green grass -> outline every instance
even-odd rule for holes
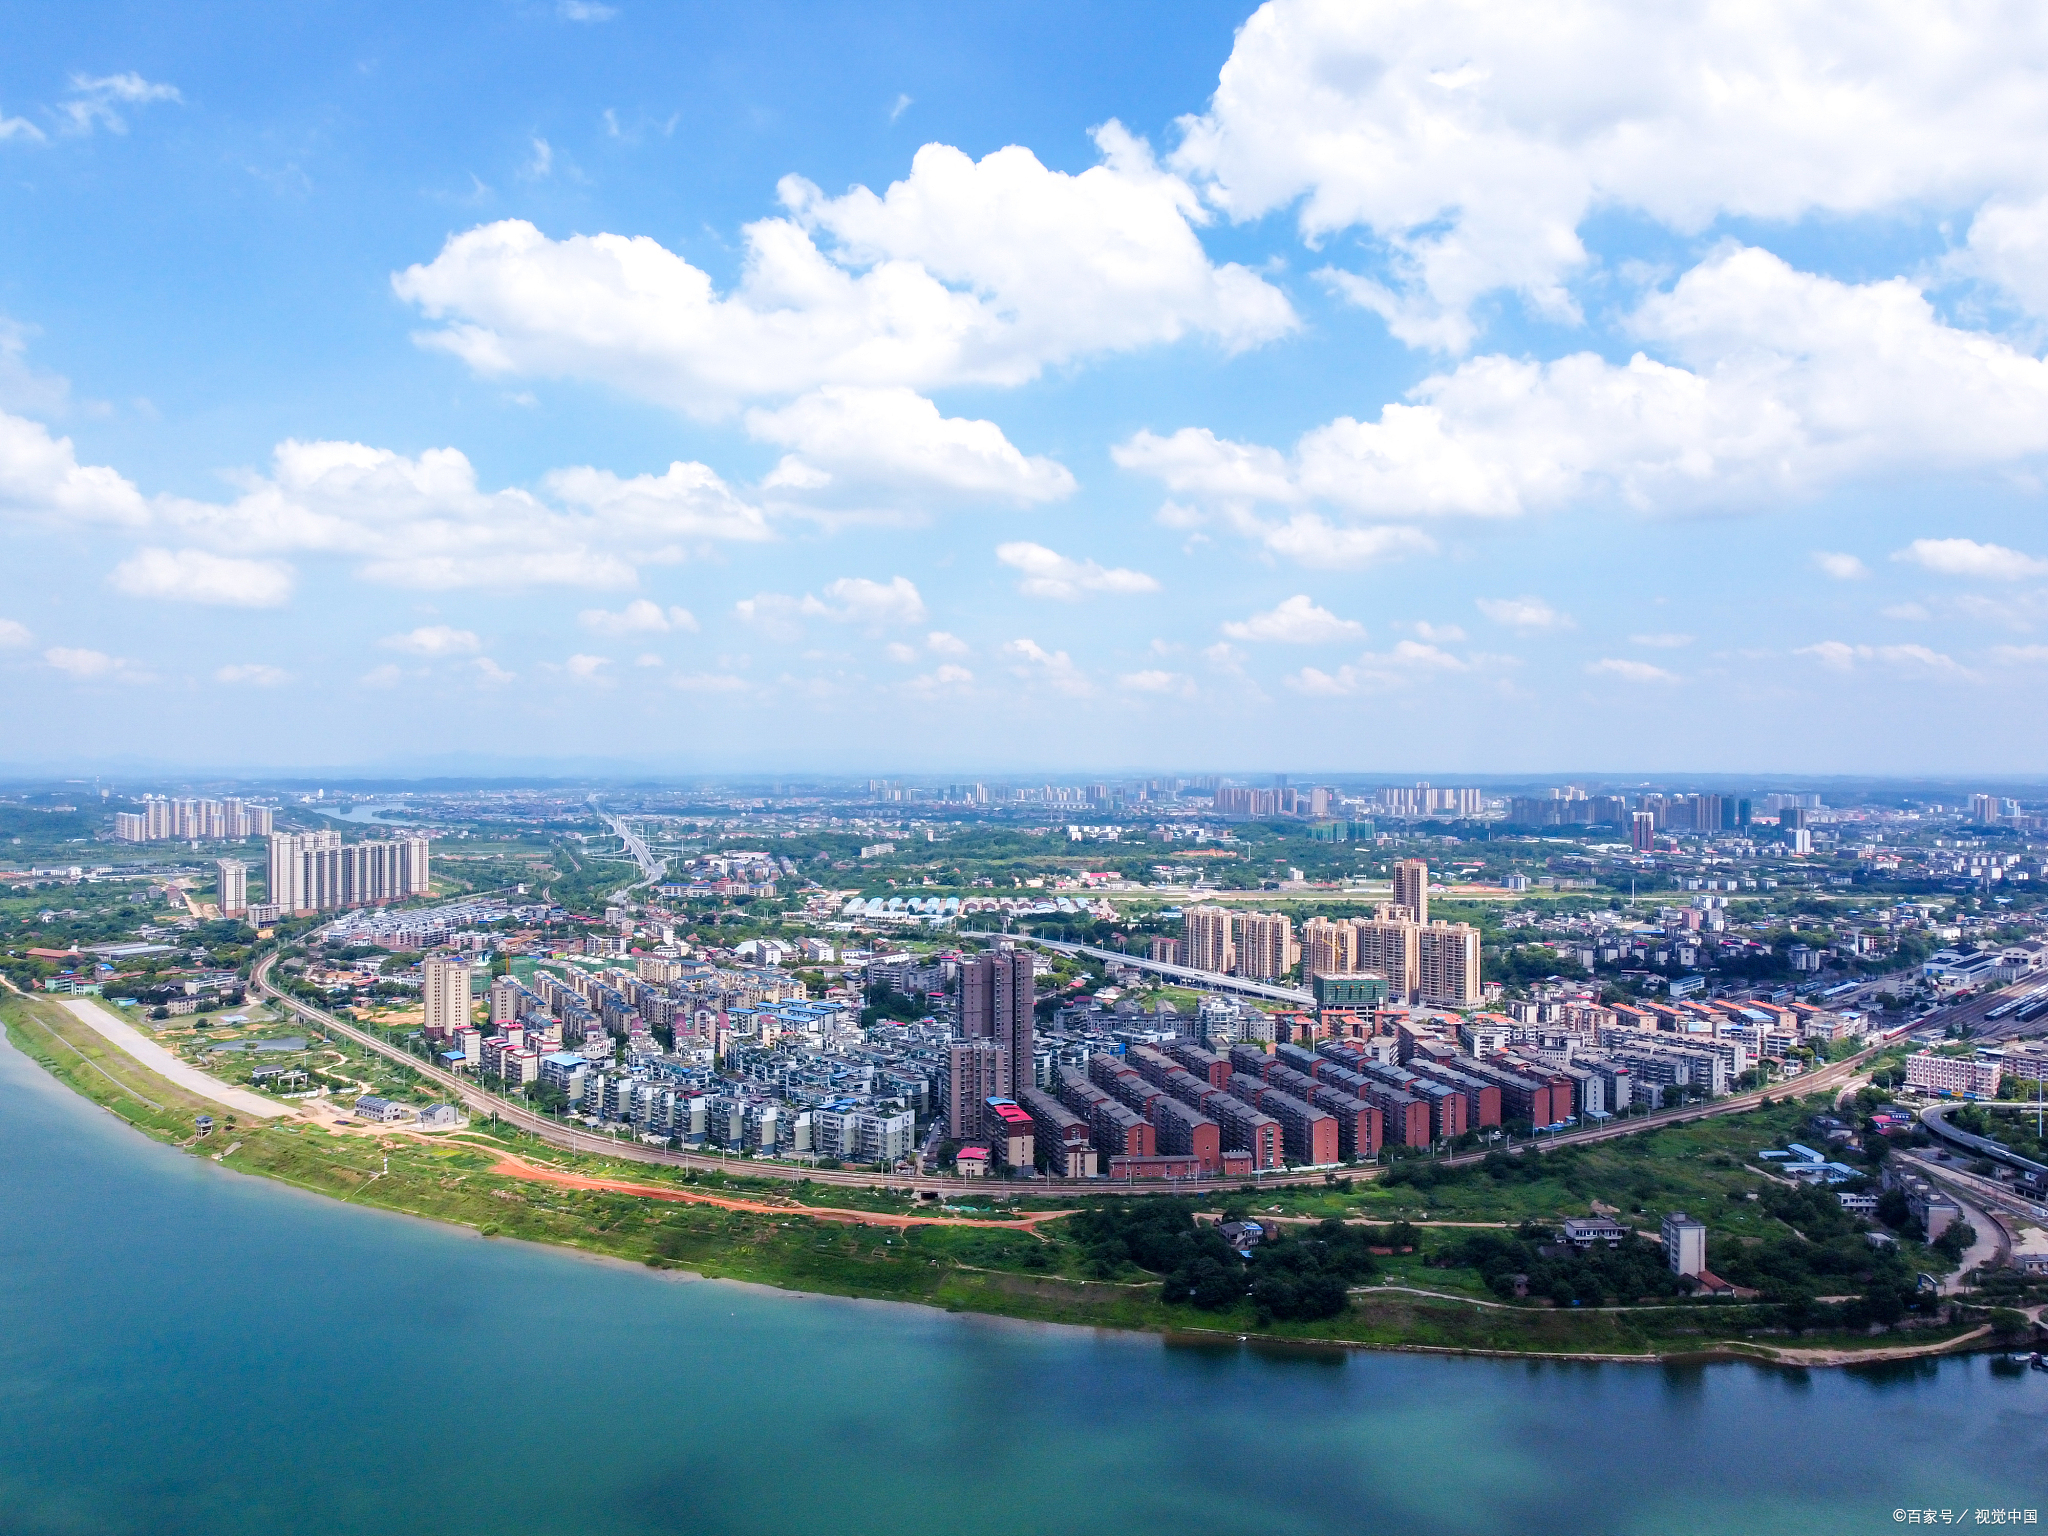
[[[1818,1106],[1783,1101],[1770,1107],[1590,1144],[1517,1154],[1517,1173],[1538,1172],[1538,1177],[1497,1180],[1478,1168],[1441,1168],[1424,1158],[1397,1165],[1418,1175],[1413,1183],[1379,1177],[1358,1184],[1348,1194],[1331,1187],[1265,1191],[1237,1198],[1253,1209],[1288,1215],[1508,1223],[1588,1214],[1595,1201],[1613,1207],[1647,1231],[1657,1228],[1665,1212],[1683,1209],[1716,1230],[1737,1234],[1755,1230],[1759,1217],[1747,1195],[1766,1183],[1756,1153],[1811,1134],[1803,1129]]]

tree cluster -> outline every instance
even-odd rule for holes
[[[1680,1290],[1678,1278],[1670,1272],[1662,1247],[1631,1233],[1614,1249],[1598,1243],[1581,1252],[1554,1241],[1549,1229],[1527,1221],[1517,1231],[1476,1231],[1442,1253],[1438,1260],[1443,1266],[1473,1268],[1497,1296],[1511,1299],[1524,1286],[1529,1297],[1546,1297],[1558,1306],[1606,1304],[1675,1296]]]
[[[1859,1222],[1842,1208],[1833,1191],[1815,1187],[1786,1188],[1774,1185],[1761,1192],[1762,1208],[1791,1230],[1752,1241],[1715,1240],[1708,1259],[1714,1272],[1737,1284],[1757,1288],[1764,1300],[1787,1307],[1797,1322],[1814,1313],[1816,1296],[1858,1293],[1859,1301],[1843,1305],[1837,1320],[1852,1326],[1897,1323],[1916,1302],[1916,1277],[1903,1255],[1891,1245],[1873,1246]],[[1879,1214],[1885,1216],[1893,1190],[1881,1200]]]
[[[1261,1324],[1274,1320],[1313,1320],[1338,1316],[1348,1304],[1348,1288],[1376,1272],[1375,1247],[1413,1246],[1414,1228],[1403,1225],[1388,1230],[1328,1220],[1299,1233],[1272,1237],[1251,1248],[1247,1259],[1234,1249],[1215,1223],[1196,1223],[1187,1201],[1149,1199],[1095,1207],[1077,1214],[1070,1229],[1093,1273],[1108,1278],[1128,1264],[1162,1276],[1162,1301],[1222,1312],[1248,1302]]]

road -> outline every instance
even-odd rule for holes
[[[589,802],[594,810],[622,840],[626,850],[641,870],[643,878],[628,890],[657,882],[666,871],[666,860],[655,858],[645,840],[634,833],[623,819],[606,812],[593,799]]]
[[[226,1084],[193,1067],[94,1000],[73,998],[58,1004],[112,1044],[166,1080],[216,1104],[263,1119],[282,1117],[291,1112],[284,1106],[252,1092]]]
[[[1962,1289],[1967,1276],[1980,1267],[2000,1268],[2009,1260],[2014,1236],[2007,1220],[1991,1208],[1983,1189],[1998,1190],[1996,1185],[1911,1154],[1902,1152],[1894,1154],[1945,1190],[1961,1209],[1962,1217],[1975,1234],[1975,1240],[1953,1271],[1940,1282],[1942,1294],[1952,1294]]]
[[[2048,1224],[2048,1206],[2031,1201],[2010,1186],[1965,1170],[1952,1162],[1942,1162],[1930,1156],[1915,1154],[1914,1160],[1922,1170],[1951,1188],[1951,1192],[1981,1203],[1986,1202],[2012,1214],[2015,1220],[2032,1225]]]
[[[1018,942],[1034,944],[1060,953],[1085,956],[1149,971],[1203,990],[1239,993],[1306,1008],[1315,1006],[1312,993],[1249,980],[1234,975],[1204,971],[1121,952],[1073,943],[1019,935]]]

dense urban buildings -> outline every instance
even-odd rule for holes
[[[1930,999],[2001,987],[2048,961],[2048,942],[2022,938],[1990,898],[2048,878],[2026,809],[1987,794],[1932,821],[1817,805],[1810,796],[1639,790],[1522,796],[1589,832],[1521,836],[1498,820],[1516,796],[1483,799],[1484,837],[1406,823],[1453,809],[1419,785],[1413,796],[1273,785],[1271,821],[1216,816],[1230,783],[1154,780],[1020,791],[982,783],[927,815],[907,810],[923,792],[897,783],[852,804],[627,816],[646,861],[579,795],[493,794],[414,809],[420,820],[490,822],[504,863],[468,851],[452,878],[486,883],[464,902],[423,906],[427,845],[417,837],[344,842],[345,827],[272,832],[269,902],[240,858],[187,868],[175,847],[138,858],[179,872],[161,885],[196,923],[207,874],[225,916],[319,918],[350,964],[318,971],[316,985],[346,988],[352,976],[419,1007],[419,1035],[448,1065],[639,1136],[766,1155],[954,1166],[995,1174],[1170,1179],[1370,1158],[1379,1147],[1428,1151],[1501,1127],[1516,1135],[1730,1093],[1760,1073],[1772,1081],[1862,1042],[1875,1009],[1841,1002],[1844,975],[1896,959],[1888,985]],[[1996,1082],[1984,1054],[1949,1051],[1909,1066],[1914,1092],[1965,1097]],[[1898,866],[1966,895],[1871,900],[1863,888]],[[197,810],[149,799],[159,830],[208,826]],[[1741,983],[1715,968],[1723,955],[1785,970]],[[1846,887],[1820,928],[1819,870]],[[548,903],[584,868],[593,873],[566,914]],[[469,995],[491,960],[487,1020]],[[76,968],[50,990],[92,985]]]

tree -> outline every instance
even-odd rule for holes
[[[525,1086],[525,1095],[535,1107],[546,1113],[560,1113],[568,1107],[567,1093],[556,1084],[536,1081]]]
[[[1968,1222],[1959,1219],[1952,1222],[1933,1243],[1933,1247],[1951,1260],[1959,1263],[1967,1252],[1976,1244],[1978,1234]]]
[[[1912,1221],[1910,1209],[1904,1190],[1892,1187],[1881,1194],[1876,1207],[1876,1215],[1886,1225],[1896,1230],[1903,1229]]]

